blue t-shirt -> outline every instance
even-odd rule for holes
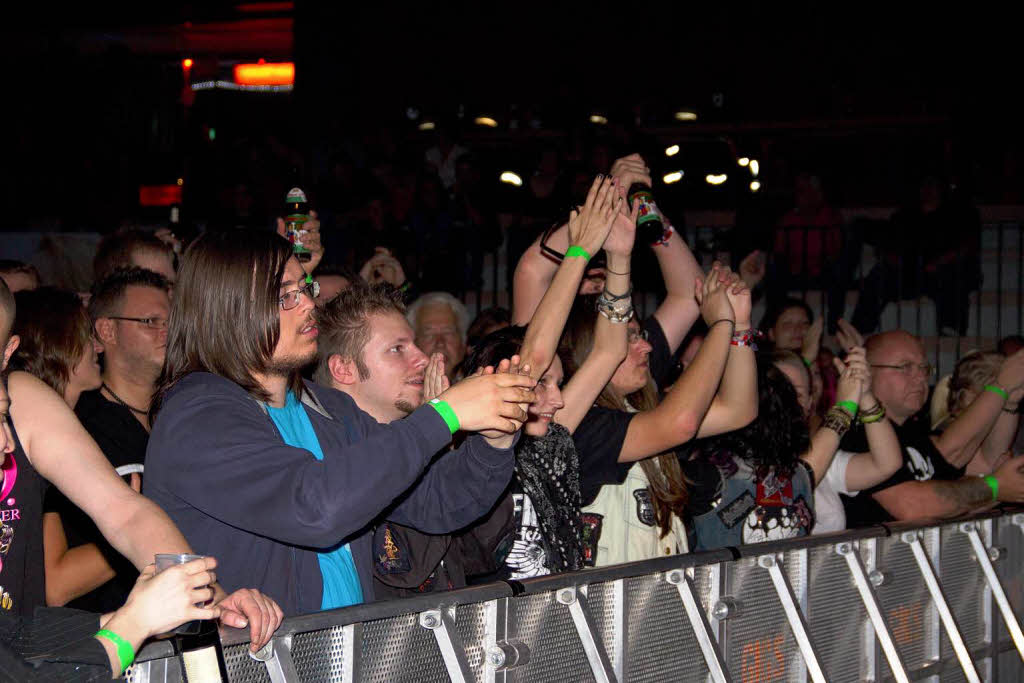
[[[330,609],[363,603],[363,596],[359,579],[348,542],[318,553],[319,564],[323,580],[323,595],[320,609]],[[293,393],[289,390],[284,408],[268,407],[270,416],[286,443],[291,446],[308,450],[318,460],[323,460],[323,453],[318,439],[306,412]]]

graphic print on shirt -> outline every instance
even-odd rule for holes
[[[12,492],[17,479],[17,462],[13,454],[7,454],[2,466],[3,474],[3,484],[0,490],[0,609],[7,611],[13,609],[13,600],[9,592],[5,590],[3,572],[4,560],[14,541],[15,530],[13,522],[20,521],[20,509],[15,507],[16,498],[7,496]]]
[[[655,526],[655,514],[649,489],[646,487],[633,490],[633,496],[636,501],[636,515],[638,520],[643,524],[647,526]]]
[[[584,565],[591,567],[596,566],[597,555],[598,551],[598,544],[600,540],[603,520],[603,515],[597,513],[583,512],[581,516],[583,555]]]
[[[772,472],[757,482],[756,507],[747,515],[743,530],[743,543],[753,543],[790,538],[809,532],[813,524],[813,513],[802,496],[794,498],[792,483],[790,477],[781,477]]]
[[[514,511],[514,522],[516,529],[516,537],[506,561],[512,579],[518,579],[546,575],[551,572],[545,565],[546,551],[543,544],[543,536],[534,507],[529,496],[522,493],[513,493]]]
[[[923,455],[916,448],[906,445],[905,449],[909,458],[905,465],[917,482],[931,480],[935,473],[934,466],[929,458]]]

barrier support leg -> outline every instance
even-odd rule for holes
[[[761,555],[757,561],[759,566],[768,570],[772,581],[802,655],[809,674],[814,683],[827,683],[807,627],[806,621],[798,606],[794,593],[785,575],[781,561],[773,555]]]
[[[980,683],[980,678],[969,653],[955,618],[950,609],[946,598],[917,531],[911,531],[901,534],[901,540],[910,546],[913,555],[934,603],[944,627],[963,670],[966,679],[971,683]]]
[[[422,627],[432,631],[440,651],[450,678],[453,683],[466,683],[475,679],[469,667],[459,633],[456,628],[454,620],[449,614],[447,609],[442,609],[423,611],[419,616],[419,623]]]
[[[976,522],[967,522],[961,525],[960,530],[968,536],[978,562],[981,567],[1004,620],[1020,656],[1024,661],[1024,637],[1019,620],[1015,614],[1003,589],[992,563],[989,552],[980,536]]]
[[[292,636],[288,635],[280,638],[274,638],[256,653],[249,655],[254,659],[264,662],[269,677],[272,683],[298,683],[300,679],[295,669],[294,662],[291,656]]]
[[[909,679],[892,637],[887,623],[880,607],[872,585],[866,573],[860,557],[852,543],[846,542],[837,544],[836,549],[837,553],[844,557],[868,615],[876,636],[883,650],[894,678],[899,683],[909,683]]]
[[[556,598],[559,603],[568,607],[572,619],[594,677],[598,683],[613,683],[617,681],[613,668],[601,642],[596,636],[596,629],[586,603],[586,597],[575,588],[566,588],[557,591]]]
[[[688,618],[709,670],[709,676],[714,683],[732,683],[732,679],[726,667],[717,642],[712,633],[710,625],[704,612],[698,601],[695,586],[689,576],[681,569],[668,571],[665,578],[667,582],[676,586]]]

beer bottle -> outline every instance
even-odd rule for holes
[[[305,223],[309,218],[306,195],[300,188],[294,187],[287,194],[285,212],[286,236],[292,244],[295,256],[301,261],[310,261],[312,254],[302,243],[300,231]]]
[[[631,207],[635,198],[640,200],[637,222],[637,240],[650,245],[660,241],[664,235],[664,227],[660,213],[656,205],[650,187],[642,183],[634,183],[628,190],[628,200]]]
[[[175,653],[181,655],[184,683],[229,683],[227,668],[216,620],[197,620],[184,625],[178,629],[172,642]]]

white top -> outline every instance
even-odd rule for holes
[[[845,510],[839,497],[839,493],[851,496],[855,496],[857,492],[850,492],[846,486],[846,473],[848,465],[854,453],[838,450],[835,455],[824,477],[814,492],[814,506],[816,521],[811,534],[817,534],[845,530],[846,526]]]

